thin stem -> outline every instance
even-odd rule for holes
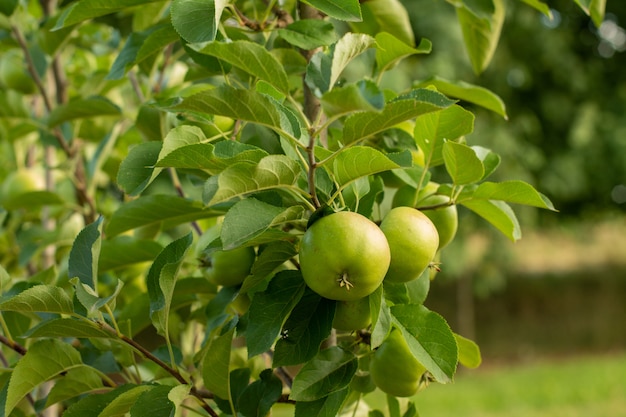
[[[0,343],[4,344],[10,348],[14,351],[23,356],[27,353],[27,349],[18,343],[8,338],[3,335],[0,335]]]
[[[14,343],[14,341],[12,337],[9,329],[3,316],[1,312],[0,313],[0,325],[2,328],[3,332],[9,342]]]

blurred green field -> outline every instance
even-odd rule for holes
[[[561,359],[549,361],[511,366],[494,366],[472,371],[465,371],[459,374],[452,385],[433,385],[415,397],[420,417],[493,417],[497,416],[518,417],[611,417],[626,416],[626,353],[617,355]]]

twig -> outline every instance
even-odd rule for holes
[[[0,343],[4,344],[10,348],[14,351],[23,356],[27,353],[27,349],[18,343],[14,341],[9,339],[3,335],[0,335]]]

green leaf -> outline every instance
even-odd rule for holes
[[[22,209],[31,210],[39,208],[46,205],[62,205],[66,203],[57,193],[46,191],[27,191],[11,198],[10,201],[3,201],[2,204],[5,209],[11,211],[18,209]]]
[[[376,63],[378,72],[381,73],[392,68],[403,59],[414,54],[427,54],[431,52],[432,44],[428,39],[422,39],[418,47],[415,48],[386,32],[381,32],[375,36],[377,46],[376,51]]]
[[[348,32],[338,41],[334,45],[332,52],[332,59],[330,83],[329,83],[331,90],[339,78],[343,71],[351,61],[375,44],[375,40],[371,36],[363,34],[357,34]]]
[[[69,256],[68,265],[68,274],[70,278],[78,277],[81,283],[88,285],[93,289],[97,291],[98,277],[98,261],[100,253],[101,241],[101,234],[103,219],[101,216],[94,222],[87,226],[79,233],[74,242]]]
[[[361,10],[358,0],[307,0],[303,2],[308,4],[323,12],[325,14],[336,19],[346,21],[357,21],[361,20]]]
[[[329,45],[336,41],[337,36],[333,24],[329,21],[314,19],[302,19],[290,24],[285,28],[277,30],[277,34],[291,44],[303,50],[312,50],[316,48]]]
[[[63,338],[67,337],[80,338],[111,338],[112,335],[98,327],[95,323],[88,321],[69,318],[58,318],[47,320],[30,329],[22,336],[28,338]]]
[[[384,106],[384,95],[373,81],[366,80],[361,80],[356,83],[351,83],[334,89],[324,94],[321,99],[321,103],[325,114],[330,117],[337,118],[345,114],[360,111],[380,111]]]
[[[131,406],[130,411],[130,415],[133,417],[168,417],[173,416],[176,408],[175,404],[170,400],[169,395],[174,389],[174,387],[166,385],[157,385],[150,388],[150,390],[142,392]],[[188,390],[188,386],[181,385],[177,386]]]
[[[472,148],[475,152],[477,156],[481,161],[483,165],[485,171],[483,177],[480,179],[483,180],[490,176],[497,168],[502,160],[499,155],[486,148],[478,146],[472,146]]]
[[[443,144],[442,154],[445,164],[446,170],[456,185],[462,185],[474,183],[483,178],[484,174],[484,166],[472,148],[464,144],[448,141]]]
[[[272,369],[265,369],[260,373],[260,378],[249,385],[241,394],[238,399],[238,412],[245,417],[264,417],[268,415],[273,404],[277,402],[280,398],[282,393],[282,381],[274,374]]]
[[[299,271],[281,271],[271,280],[266,290],[255,294],[249,309],[249,322],[246,334],[246,341],[249,357],[253,357],[270,349],[279,335],[285,321],[304,293],[306,286]]]
[[[397,0],[369,0],[361,3],[363,17],[362,22],[357,22],[349,24],[356,30],[354,31],[367,33],[373,36],[382,32],[387,32],[404,43],[413,46],[415,43],[415,38],[407,10],[401,1]]]
[[[273,359],[273,367],[296,365],[303,363],[313,358],[319,351],[321,343],[328,337],[331,331],[335,308],[335,302],[322,298],[308,288],[283,325],[283,336],[276,342]]]
[[[304,365],[294,379],[290,398],[296,401],[315,401],[324,398],[331,394],[346,388],[351,381],[358,367],[358,360],[354,354],[336,346],[332,346],[322,351],[315,357]]]
[[[236,197],[241,196],[255,192],[294,187],[302,172],[302,168],[297,161],[285,155],[268,155],[260,160],[258,164],[242,163],[237,163],[226,169],[216,176],[209,178],[205,184],[203,196],[204,202],[209,206],[224,202]]]
[[[50,113],[46,124],[50,127],[54,127],[71,120],[103,116],[119,116],[121,113],[121,109],[107,98],[100,96],[91,96],[93,97],[75,99],[66,104],[56,106]]]
[[[94,18],[111,14],[124,9],[144,4],[156,2],[162,0],[109,0],[105,2],[101,0],[82,0],[79,2],[73,2],[67,7],[63,9],[55,27],[52,29],[54,30],[73,25]]]
[[[417,146],[424,151],[425,157],[431,167],[441,165],[444,161],[442,153],[445,140],[454,141],[472,132],[474,127],[474,115],[470,112],[458,105],[453,105],[445,109],[419,116],[415,119],[414,134],[414,138]]]
[[[219,115],[259,124],[282,133],[285,120],[284,113],[280,110],[278,102],[255,90],[237,89],[227,85],[223,85],[217,88],[203,91],[186,98],[168,108],[173,111],[189,111],[207,115]]]
[[[550,200],[544,195],[540,193],[532,186],[524,181],[514,180],[497,183],[491,182],[481,183],[473,193],[473,198],[492,200],[500,200],[511,203],[527,205],[555,211],[554,207]]]
[[[98,417],[115,417],[127,415],[131,408],[137,401],[138,398],[145,393],[155,388],[155,386],[145,385],[138,385],[120,394],[110,401],[98,415]]]
[[[196,0],[173,0],[171,7],[172,24],[181,37],[190,43],[195,43],[211,41],[215,40],[223,11],[229,2],[225,0],[200,1]]]
[[[295,417],[309,417],[313,416],[318,417],[335,417],[339,415],[350,392],[349,387],[341,390],[333,392],[327,396],[315,401],[298,401],[295,406]]]
[[[154,180],[161,170],[155,170],[154,167],[162,147],[162,142],[151,141],[138,144],[130,149],[125,159],[121,162],[117,176],[117,182],[124,192],[131,196],[137,196]]]
[[[76,297],[81,304],[86,308],[88,315],[91,315],[106,305],[114,307],[116,298],[123,288],[124,282],[118,279],[117,280],[117,284],[115,289],[111,294],[106,297],[99,297],[98,295],[92,287],[86,284],[80,282],[78,278],[72,278],[70,281],[74,287]]]
[[[383,294],[384,294],[382,284],[374,293],[369,296],[370,308],[372,316],[372,324],[371,347],[376,348],[380,346],[391,329],[392,318],[389,307]]]
[[[30,346],[27,352],[18,362],[15,366],[10,380],[8,386],[4,415],[9,416],[16,405],[32,390],[39,385],[56,376],[71,369],[82,365],[82,360],[79,352],[70,345],[55,339],[45,339],[36,342]]]
[[[189,169],[199,169],[207,172],[212,175],[218,174],[225,169],[239,162],[256,163],[269,154],[263,149],[235,141],[221,141],[215,144],[207,143],[203,133],[200,129],[194,126],[187,126],[183,125],[172,129],[165,138],[156,166]]]
[[[542,13],[547,17],[552,20],[553,16],[550,7],[545,3],[539,0],[521,0],[521,1],[534,8]]]
[[[256,286],[260,284],[273,272],[287,261],[297,255],[297,249],[293,243],[286,241],[275,241],[262,248],[259,253],[251,271],[251,275],[246,279],[241,287],[240,292],[245,293],[253,290]]]
[[[118,387],[108,392],[101,394],[85,396],[78,401],[70,405],[63,414],[63,417],[75,417],[96,416],[100,417],[107,406],[119,396],[136,387],[136,385],[126,384]]]
[[[3,298],[0,302],[0,311],[15,311],[23,313],[37,312],[41,312],[63,314],[72,314],[74,310],[72,301],[63,288],[49,285],[37,285],[23,291],[18,294],[7,299]]]
[[[85,366],[71,369],[55,382],[46,400],[46,407],[71,399],[83,394],[91,394],[103,389],[103,384],[101,375],[94,369],[89,367]]]
[[[143,62],[158,53],[162,52],[163,48],[179,39],[178,35],[170,23],[154,26],[142,32],[132,32],[118,56],[116,58],[106,78],[110,80],[117,80],[122,79],[129,70],[136,65]]]
[[[215,338],[210,341],[202,362],[202,375],[205,387],[219,397],[224,399],[228,398],[230,392],[229,377],[229,367],[232,341],[235,329],[235,327],[227,332]]]
[[[233,206],[227,213],[224,219],[220,236],[224,250],[228,250],[236,248],[257,237],[269,229],[276,226],[280,226],[287,222],[301,217],[303,212],[302,208],[297,206],[287,207],[289,208],[278,207],[262,202],[253,198],[249,198],[240,201]]]
[[[194,239],[190,233],[185,236],[174,241],[164,248],[162,252],[158,255],[150,269],[146,278],[148,292],[150,299],[150,313],[153,323],[159,334],[165,334],[168,330],[169,313],[173,296],[176,279],[179,269],[184,259],[186,252]]]
[[[496,200],[469,200],[460,203],[485,219],[499,230],[512,241],[520,240],[521,236],[521,228],[513,210],[505,202]]]
[[[453,97],[465,101],[475,104],[492,111],[500,115],[506,119],[508,119],[506,112],[505,104],[499,96],[485,88],[462,81],[450,81],[439,77],[435,77],[417,84],[421,87],[433,86],[439,91],[447,96]]]
[[[284,69],[280,62],[263,46],[252,42],[247,41],[221,42],[215,41],[207,44],[203,44],[201,49],[196,50],[200,53],[213,56],[234,66],[259,79],[267,82],[283,93],[289,93],[289,83]]]
[[[493,4],[493,12],[489,14],[483,13],[477,13],[473,10],[465,5],[456,8],[458,20],[461,26],[466,49],[468,53],[475,73],[479,74],[483,72],[489,64],[492,58],[498,43],[505,16],[505,7],[502,0],[490,0]]]
[[[114,212],[105,229],[106,232],[109,237],[143,226],[162,225],[162,229],[166,230],[177,225],[204,218],[214,217],[224,213],[220,211],[206,209],[202,203],[185,199],[180,197],[168,195],[150,195],[141,197],[123,204]]]
[[[457,345],[453,333],[443,317],[421,305],[407,304],[399,304],[390,308],[395,323],[400,327],[412,353],[434,377],[436,381],[443,383],[450,382],[455,372],[458,359]]]
[[[457,334],[454,334],[457,344],[459,352],[459,363],[468,368],[472,369],[476,368],[481,365],[482,360],[480,350],[477,344],[469,339]]]
[[[342,149],[332,160],[333,174],[337,182],[340,186],[344,186],[357,179],[363,177],[392,169],[399,168],[400,166],[383,153],[369,146],[355,146]]]
[[[139,263],[153,261],[163,248],[160,243],[153,240],[143,239],[139,239],[126,235],[123,235],[102,241],[102,245],[98,265],[98,270],[102,272],[124,268]]]
[[[596,27],[599,27],[604,19],[605,10],[606,4],[606,0],[574,0],[585,13],[591,17]]]
[[[404,121],[412,119],[420,115],[440,110],[453,105],[454,101],[449,99],[438,92],[426,89],[416,89],[405,95],[400,96],[388,103],[382,111],[378,112],[361,112],[348,117],[345,122],[343,130],[343,140],[344,144],[350,144],[363,139],[367,138],[392,127]]]
[[[0,13],[8,17],[12,15],[16,8],[19,2],[19,0],[4,0],[0,1]]]

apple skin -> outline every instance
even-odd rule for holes
[[[256,255],[253,247],[241,247],[234,249],[225,251],[219,250],[210,254],[208,261],[210,265],[207,268],[206,273],[209,280],[217,285],[228,286],[233,286],[240,285],[249,274]]]

